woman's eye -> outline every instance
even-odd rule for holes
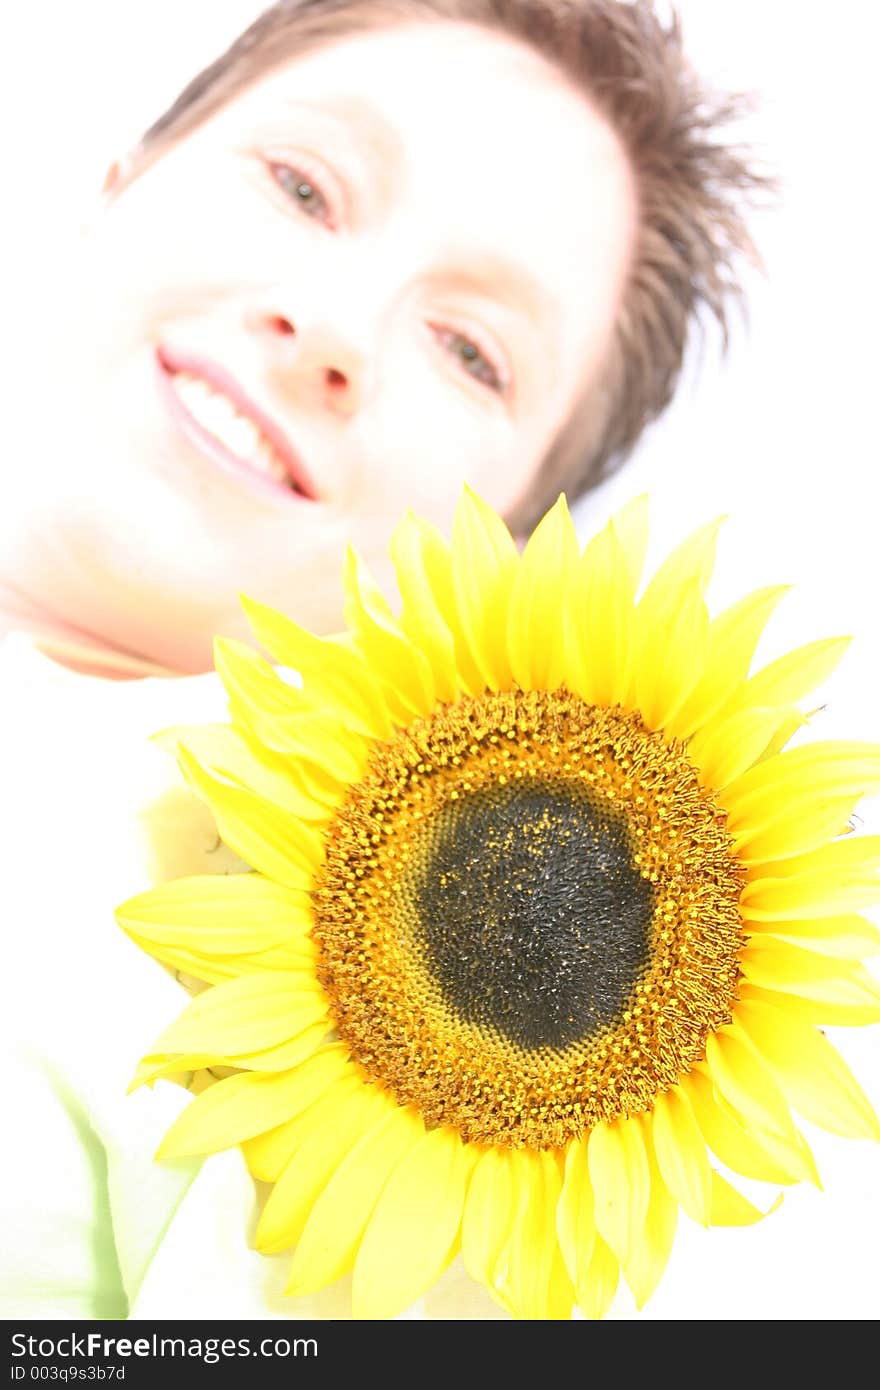
[[[451,354],[459,360],[467,373],[484,384],[490,389],[500,394],[505,390],[505,384],[500,374],[494,365],[481,349],[466,336],[453,330],[443,329],[434,329],[437,335]]]
[[[331,219],[331,210],[326,198],[312,177],[303,171],[287,164],[272,161],[269,165],[270,173],[277,184],[302,210],[306,215],[320,221],[329,223]]]

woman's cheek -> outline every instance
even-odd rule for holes
[[[371,456],[376,460],[381,484],[389,501],[393,493],[400,512],[413,505],[441,527],[447,524],[465,481],[502,513],[522,484],[522,474],[528,471],[529,459],[523,459],[523,441],[511,418],[500,404],[487,395],[485,403],[477,393],[484,388],[455,380],[455,368],[433,359],[423,343],[411,348],[408,361],[401,360],[396,376],[399,389],[383,392],[383,410],[377,411],[368,434]]]

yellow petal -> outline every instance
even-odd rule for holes
[[[710,789],[724,792],[723,803],[728,810],[727,787],[733,782],[761,756],[779,724],[780,716],[778,708],[749,706],[729,714],[720,715],[708,721],[704,726],[688,743],[688,756],[699,770],[701,784]]]
[[[256,638],[280,664],[300,672],[305,690],[317,699],[322,708],[330,709],[369,736],[384,739],[390,737],[392,731],[388,710],[372,671],[359,651],[342,645],[337,639],[317,636],[270,607],[250,599],[241,598],[243,608]]]
[[[821,707],[805,713],[793,706],[783,707],[778,726],[766,747],[757,761],[762,761],[776,756],[799,730],[810,725],[815,715],[821,712]]]
[[[285,1169],[294,1152],[300,1145],[304,1136],[310,1132],[309,1117],[322,1113],[324,1105],[337,1103],[353,1090],[363,1086],[363,1080],[352,1071],[342,1075],[336,1082],[331,1084],[319,1099],[285,1122],[243,1141],[240,1147],[249,1171],[254,1178],[261,1182],[274,1183]]]
[[[638,650],[635,663],[633,698],[648,728],[674,732],[675,716],[701,676],[705,666],[708,616],[700,579],[694,577],[677,596],[674,605],[668,610],[647,607],[643,614],[641,603],[637,610],[637,636]]]
[[[286,1292],[293,1295],[310,1293],[332,1282],[351,1269],[364,1231],[381,1193],[398,1163],[420,1142],[425,1133],[423,1121],[413,1110],[390,1103],[387,1112],[351,1149],[330,1179],[313,1206],[295,1250]]]
[[[742,1226],[751,1225],[774,1213],[784,1200],[781,1193],[766,1212],[762,1212],[750,1202],[717,1172],[713,1170],[713,1187],[711,1224],[715,1226]]]
[[[880,878],[878,871],[880,837],[851,835],[804,854],[777,861],[768,866],[753,868],[751,878],[740,894],[740,905],[744,917],[753,921],[796,920],[834,916],[869,906],[880,899]]]
[[[724,518],[720,517],[694,531],[662,562],[647,586],[639,604],[640,617],[653,622],[674,610],[684,592],[696,583],[701,593],[705,593],[713,571],[718,533]]]
[[[805,874],[796,879],[765,878],[746,885],[741,902],[744,915],[754,920],[767,922],[842,914],[872,906],[878,899],[878,879],[872,874],[854,875],[846,882],[839,883],[829,882],[828,874],[822,871],[811,875]]]
[[[276,1180],[285,1166],[295,1144],[295,1132],[292,1128],[295,1122],[291,1121],[278,1126],[262,1135],[244,1141],[240,1146],[249,1172],[257,1181],[271,1183]]]
[[[314,1054],[328,1038],[330,1029],[327,1018],[322,1016],[319,1021],[289,1028],[287,1037],[281,1042],[265,1049],[236,1053],[218,1049],[183,1052],[178,1050],[172,1053],[155,1051],[143,1059],[130,1090],[145,1082],[151,1083],[160,1076],[172,1078],[181,1070],[196,1071],[206,1069],[217,1078],[225,1067],[262,1072],[287,1072]]]
[[[163,732],[152,739],[177,757],[181,746],[187,748],[201,765],[226,780],[254,791],[292,815],[311,822],[326,822],[339,796],[324,798],[314,795],[294,773],[292,764],[271,753],[245,730],[222,724],[180,726]]]
[[[790,856],[784,861],[773,865],[772,872],[766,877],[781,878],[799,877],[807,873],[825,872],[843,877],[851,873],[861,876],[880,869],[880,835],[849,834],[845,837],[802,855]],[[761,878],[765,875],[756,871],[752,874],[755,879]]]
[[[314,1023],[291,1025],[290,1036],[282,1042],[270,1048],[232,1055],[228,1053],[210,1062],[212,1066],[224,1063],[256,1071],[282,1072],[296,1066],[314,1053],[333,1036],[332,1021],[323,1012]]]
[[[703,673],[708,635],[708,617],[703,598],[713,568],[717,533],[721,523],[720,518],[691,534],[658,568],[637,605],[633,633],[634,659],[628,695],[652,728],[662,728],[682,706]],[[668,637],[671,645],[664,660],[663,637]]]
[[[746,934],[769,942],[782,941],[825,955],[847,959],[858,960],[880,952],[880,929],[864,917],[856,914],[800,921],[770,922],[744,922],[743,929]]]
[[[230,709],[235,727],[242,727],[266,749],[291,761],[289,765],[290,775],[319,797],[338,797],[340,783],[344,785],[360,776],[370,742],[357,732],[354,719],[345,724],[336,713],[323,711],[307,693],[284,683],[273,667],[242,644],[219,638],[215,642],[215,666],[230,695]]]
[[[787,1013],[804,1021],[837,1026],[857,1027],[880,1022],[880,994],[863,987],[861,993],[861,1002],[829,1002],[784,990],[760,988],[744,980],[738,987],[739,999],[757,999],[777,1006],[784,1005]],[[852,997],[854,981],[850,979],[847,983],[848,992]],[[871,977],[865,971],[863,985],[871,985]]]
[[[327,1014],[327,1000],[316,980],[306,987],[299,978],[285,973],[266,972],[224,982],[199,994],[159,1039],[154,1050],[158,1052],[203,1052],[209,1054],[238,1056],[276,1046]]]
[[[620,1270],[618,1261],[610,1249],[601,1237],[597,1236],[588,1272],[584,1280],[577,1290],[577,1303],[586,1319],[597,1320],[604,1318],[610,1307],[618,1287]]]
[[[313,831],[288,817],[276,806],[257,794],[224,782],[202,768],[186,749],[180,748],[180,761],[187,778],[208,804],[214,816],[223,841],[250,866],[288,888],[309,890],[323,853],[321,837]]]
[[[791,1017],[782,1009],[751,1001],[739,1001],[736,1010],[736,1018],[770,1067],[789,1103],[812,1122],[832,1132],[846,1136],[880,1139],[880,1122],[871,1103],[843,1060],[824,1036],[810,1025]]]
[[[304,1135],[309,1132],[307,1116],[326,1114],[323,1107],[339,1104],[355,1090],[364,1089],[364,1081],[353,1068],[329,1086],[319,1099],[289,1120],[242,1143],[241,1148],[251,1174],[259,1181],[276,1182]]]
[[[401,630],[420,647],[431,668],[437,699],[444,702],[452,701],[459,692],[459,685],[453,634],[442,612],[430,580],[428,557],[439,545],[448,570],[448,554],[438,532],[409,512],[395,529],[390,542],[390,551],[402,600],[402,609],[399,621]]]
[[[462,1256],[465,1267],[473,1279],[488,1288],[495,1288],[507,1271],[499,1265],[509,1242],[514,1216],[514,1199],[509,1150],[491,1147],[481,1153],[471,1174],[465,1201],[461,1235]]]
[[[651,1116],[651,1131],[654,1153],[662,1179],[672,1196],[694,1221],[704,1226],[708,1225],[711,1200],[711,1176],[705,1141],[693,1113],[686,1091],[681,1086],[674,1086],[656,1098]]]
[[[500,517],[466,486],[454,517],[450,555],[453,587],[456,602],[457,624],[486,688],[493,690],[509,688],[512,680],[506,642],[506,617],[519,557],[512,536]]]
[[[649,1117],[641,1116],[636,1120],[642,1127],[650,1173],[650,1198],[643,1228],[632,1242],[624,1270],[626,1279],[633,1293],[637,1306],[642,1308],[655,1291],[666,1268],[672,1249],[677,1225],[678,1205],[662,1179],[651,1137],[653,1126]]]
[[[868,971],[857,962],[835,958],[782,942],[774,943],[771,939],[752,936],[740,962],[741,971],[747,981],[763,988],[796,995],[822,1004],[874,1009],[880,1004],[880,985]]]
[[[127,1094],[131,1094],[143,1085],[153,1086],[154,1081],[161,1077],[181,1086],[185,1089],[191,1089],[195,1071],[203,1064],[191,1065],[189,1059],[181,1058],[178,1053],[173,1058],[166,1056],[146,1056],[139,1062],[127,1090]]]
[[[285,972],[306,977],[301,981],[304,985],[313,982],[316,977],[318,953],[314,942],[306,937],[292,938],[282,944],[263,951],[238,955],[214,952],[210,947],[205,950],[189,950],[153,941],[126,927],[130,939],[147,953],[179,974],[210,984],[216,984],[245,975],[263,972]]]
[[[790,586],[773,586],[752,592],[714,618],[708,628],[705,673],[676,717],[673,731],[677,737],[687,738],[701,728],[735,695],[746,678],[759,639],[772,613]]]
[[[460,1230],[469,1167],[475,1155],[450,1125],[425,1132],[393,1169],[368,1222],[354,1263],[352,1301],[355,1318],[389,1318],[397,1315],[434,1283],[445,1267]]]
[[[566,607],[579,561],[579,547],[564,495],[543,518],[529,539],[515,573],[507,619],[507,642],[512,676],[523,689],[556,690],[565,676],[567,648]]]
[[[814,1163],[805,1143],[797,1135],[793,1143],[756,1126],[747,1127],[741,1118],[714,1088],[710,1079],[697,1067],[683,1081],[698,1124],[709,1146],[721,1161],[733,1171],[750,1178],[774,1183],[789,1184],[806,1180],[820,1185]]]
[[[705,1049],[707,1066],[713,1083],[730,1104],[747,1122],[790,1141],[794,1138],[795,1130],[787,1104],[779,1088],[757,1052],[740,1029],[729,1026],[707,1036]]]
[[[345,559],[343,582],[346,594],[345,611],[346,620],[364,656],[368,670],[380,673],[385,699],[393,717],[399,724],[406,725],[415,717],[428,713],[435,703],[435,689],[431,667],[419,648],[405,635],[396,622],[384,597],[360,557],[350,546]]]
[[[282,755],[290,764],[296,775],[313,793],[335,806],[349,784],[362,776],[373,742],[364,738],[350,725],[346,726],[338,716],[323,711],[311,712],[307,710],[291,719],[274,718],[260,733],[261,742],[268,748]]]
[[[458,682],[472,694],[478,695],[485,690],[485,680],[473,657],[466,635],[459,621],[451,549],[435,527],[426,522],[419,522],[420,546],[425,578],[438,610],[453,639]],[[418,641],[418,633],[409,632],[412,638]]]
[[[217,1083],[201,1093],[177,1119],[165,1137],[156,1157],[165,1158],[219,1151],[279,1125],[315,1099],[350,1066],[347,1050],[340,1045],[329,1045],[288,1073],[239,1073]]]
[[[774,758],[761,763],[741,775],[726,789],[725,804],[731,812],[747,813],[750,808],[766,799],[767,793],[775,791],[784,796],[795,788],[804,793],[838,795],[851,792],[865,794],[880,785],[880,747],[873,743],[836,740],[827,740],[803,744],[783,751]]]
[[[127,900],[115,913],[120,926],[145,940],[224,956],[264,951],[291,938],[305,938],[313,925],[307,897],[253,873],[217,876],[205,875],[173,880]]]
[[[560,1249],[573,1285],[577,1290],[586,1278],[596,1239],[593,1192],[589,1177],[587,1158],[587,1143],[582,1140],[571,1143],[566,1155],[563,1186],[556,1212],[556,1226]]]
[[[282,680],[275,668],[264,658],[247,645],[234,639],[217,637],[214,642],[214,660],[215,668],[232,702],[248,712],[255,725],[261,726],[267,719],[294,715],[303,708],[306,701],[302,690]]]
[[[628,572],[630,591],[635,595],[641,580],[647,551],[649,514],[648,495],[644,493],[635,497],[614,513],[610,524],[623,552]]]
[[[850,820],[861,793],[841,796],[802,797],[793,803],[778,805],[761,817],[762,825],[746,823],[736,830],[728,823],[736,856],[743,864],[759,866],[817,849],[848,830]]]
[[[643,1223],[650,1195],[650,1177],[641,1130],[637,1124],[622,1119],[611,1123],[599,1123],[590,1133],[588,1145],[588,1168],[594,1194],[594,1217],[597,1230],[621,1263],[626,1259],[631,1238]]]
[[[232,643],[218,638],[215,643],[215,664],[231,691],[229,705],[233,725],[243,736],[283,762],[290,776],[306,793],[330,804],[338,803],[340,784],[346,784],[359,768],[364,739],[356,733],[352,724],[344,725],[338,715],[319,716],[312,699],[299,689],[290,689],[271,666],[245,649],[248,663],[259,663],[266,669],[259,677],[260,689],[256,694],[251,688],[251,667],[236,687],[229,673],[226,649]],[[234,666],[240,667],[242,658],[237,654]],[[279,699],[286,701],[286,707],[276,707]],[[272,691],[271,698],[264,698],[268,686]],[[279,690],[288,693],[278,698]]]
[[[553,1253],[550,1271],[546,1307],[546,1318],[567,1321],[571,1319],[576,1298],[575,1293],[554,1234],[553,1239]],[[553,1232],[552,1211],[550,1211],[548,1223],[544,1230]]]
[[[588,1170],[594,1195],[594,1217],[597,1229],[619,1260],[626,1254],[629,1240],[629,1191],[620,1125],[602,1122],[591,1131],[588,1138]]]
[[[508,1282],[502,1287],[505,1298],[517,1318],[542,1320],[570,1318],[575,1293],[565,1270],[556,1235],[555,1215],[562,1184],[562,1175],[555,1154],[520,1150],[513,1154],[514,1185],[518,1196],[517,1212],[510,1240]]]
[[[612,521],[585,548],[575,588],[571,612],[573,646],[567,664],[569,686],[589,703],[604,707],[623,701],[629,684],[635,616],[634,597],[636,584],[630,559]]]
[[[825,682],[836,667],[851,641],[850,637],[838,637],[812,642],[790,652],[761,669],[746,683],[735,703],[743,705],[791,705]]]
[[[374,1086],[359,1084],[341,1094],[336,1086],[334,1094],[310,1107],[299,1121],[292,1151],[269,1196],[260,1218],[255,1236],[255,1246],[264,1253],[276,1253],[293,1245],[299,1239],[314,1203],[356,1140],[374,1125],[387,1108],[387,1100]]]

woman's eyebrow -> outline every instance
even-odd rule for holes
[[[365,135],[380,156],[394,162],[400,162],[403,156],[403,145],[394,128],[371,103],[354,95],[339,93],[330,95],[321,102],[321,108],[346,121],[356,128],[359,135]]]
[[[310,118],[329,119],[348,139],[356,138],[358,149],[363,150],[373,166],[372,171],[377,181],[379,194],[383,202],[390,200],[395,174],[404,160],[403,145],[394,129],[369,102],[353,95],[340,93],[329,94],[318,101],[296,98],[287,102],[288,110],[306,113]]]
[[[558,319],[560,307],[555,297],[524,263],[511,257],[504,252],[494,249],[484,251],[470,250],[465,254],[460,253],[448,266],[446,275],[464,290],[503,300],[530,320],[534,326],[552,330]]]

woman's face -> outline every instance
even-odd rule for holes
[[[635,203],[628,163],[615,137],[579,94],[532,50],[473,26],[431,23],[346,38],[295,60],[249,89],[115,195],[95,232],[68,364],[75,397],[77,457],[56,460],[46,506],[68,532],[54,552],[64,579],[53,606],[73,621],[182,670],[210,666],[212,633],[245,635],[239,591],[283,607],[301,622],[329,631],[341,620],[340,569],[350,539],[383,577],[389,532],[408,506],[446,527],[464,479],[503,514],[521,497],[576,398],[605,360],[635,236]]]

